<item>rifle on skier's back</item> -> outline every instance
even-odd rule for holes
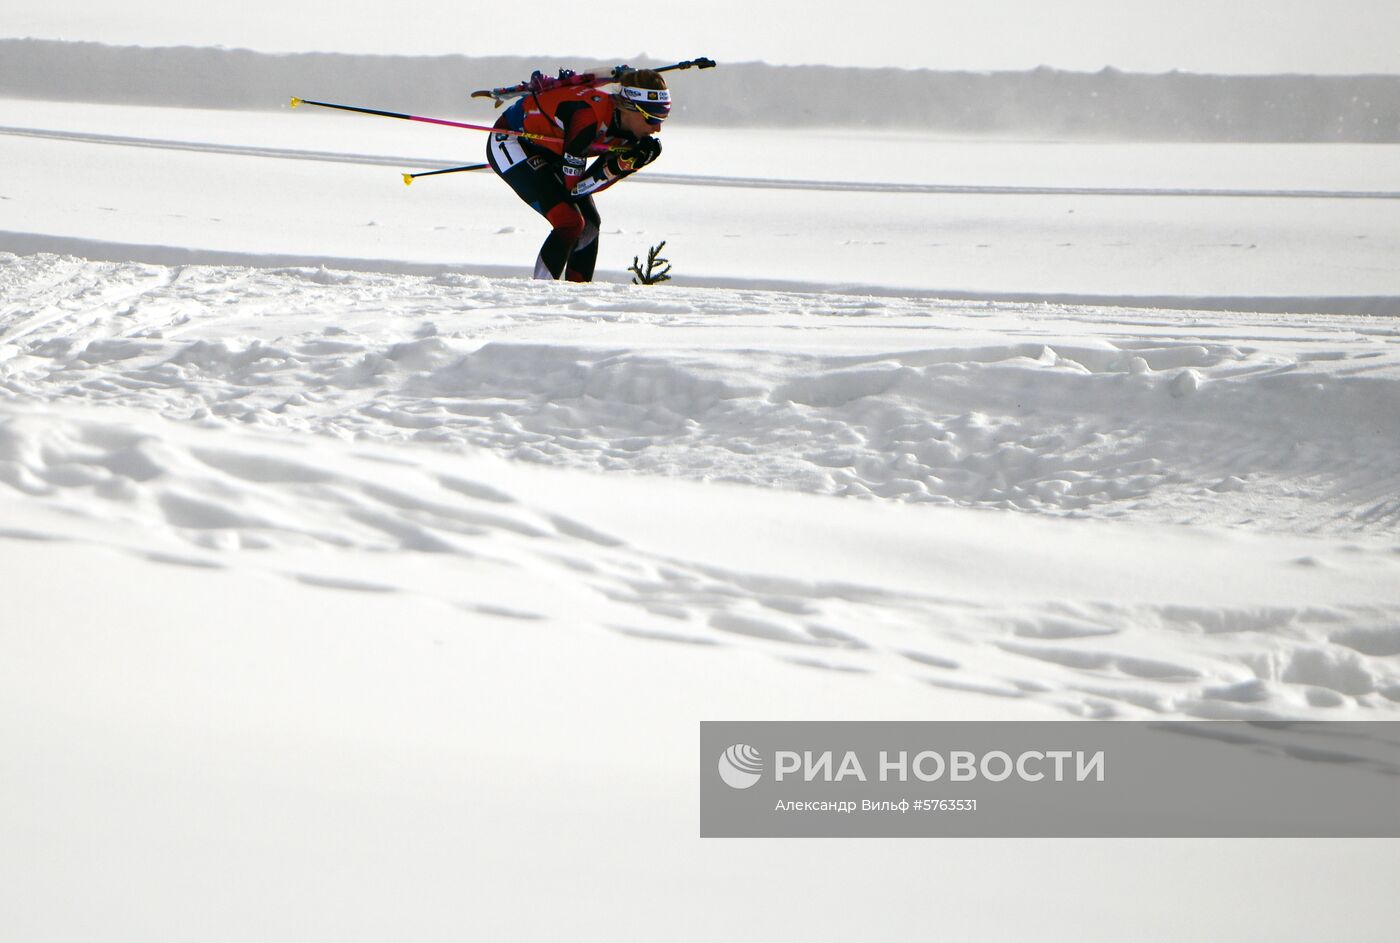
[[[622,65],[613,68],[609,73],[601,75],[597,73],[580,73],[570,69],[560,69],[556,77],[548,77],[539,70],[534,71],[528,80],[509,86],[473,91],[471,98],[492,98],[497,108],[515,98],[560,87],[577,86],[595,87],[619,81],[623,74],[634,70],[629,65]],[[662,72],[695,68],[705,69],[714,67],[718,64],[712,59],[702,57],[656,68],[651,71]]]

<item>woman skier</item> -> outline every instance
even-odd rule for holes
[[[495,128],[538,135],[545,140],[502,133],[493,134],[487,148],[487,160],[494,171],[553,228],[541,248],[534,270],[534,277],[591,282],[597,259],[600,218],[592,196],[658,158],[662,144],[653,137],[670,111],[670,94],[663,75],[645,68],[621,74],[618,91],[610,94],[591,84],[562,84],[529,93],[504,112]],[[606,150],[589,165],[587,156]]]

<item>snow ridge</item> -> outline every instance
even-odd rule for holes
[[[1400,330],[1384,318],[1188,318],[1151,311],[1104,311],[754,291],[557,285],[456,275],[408,276],[310,268],[172,267],[38,255],[0,257],[0,498],[9,509],[5,539],[97,542],[156,562],[208,568],[248,567],[326,591],[416,595],[464,611],[517,621],[562,620],[635,640],[751,649],[803,667],[887,677],[1093,717],[1287,718],[1343,709],[1391,712],[1400,700],[1396,448],[1400,435]],[[716,522],[709,546],[685,536],[702,519]]]
[[[6,390],[40,402],[89,401],[150,409],[171,418],[225,418],[267,429],[488,450],[533,462],[903,501],[1202,524],[1248,523],[1302,534],[1392,533],[1400,522],[1400,472],[1392,459],[1400,431],[1400,333],[1391,322],[1373,319],[1272,322],[1255,338],[1198,323],[1175,330],[1166,317],[1142,311],[1103,331],[1084,331],[1076,311],[1046,308],[970,314],[944,302],[828,296],[814,306],[811,296],[686,289],[647,299],[628,286],[601,286],[570,292],[469,276],[412,277],[291,268],[266,270],[89,263],[40,255],[24,259],[28,299],[7,305],[0,329]],[[722,340],[792,313],[813,317],[812,341],[797,349]],[[885,350],[854,353],[822,348],[822,329],[887,333]],[[530,341],[531,326],[553,320],[591,324],[589,342]],[[1011,337],[987,335],[983,322],[1020,313],[1036,316]],[[609,345],[607,325],[636,325],[648,339],[645,347]],[[304,310],[336,315],[300,328],[294,318]]]

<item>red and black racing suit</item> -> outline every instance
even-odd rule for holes
[[[533,271],[536,278],[559,278],[564,274],[570,281],[591,282],[596,264],[600,218],[592,196],[655,159],[660,151],[660,142],[650,138],[636,139],[617,126],[612,96],[590,86],[567,86],[529,94],[510,107],[496,123],[495,127],[542,136],[543,140],[498,133],[491,136],[486,157],[492,168],[529,205],[548,220],[553,229],[542,246]],[[603,152],[589,167],[588,155]]]

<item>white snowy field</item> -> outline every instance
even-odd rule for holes
[[[946,141],[920,134],[665,128],[661,161],[604,200],[600,268],[619,278],[636,256],[664,238],[680,285],[857,289],[864,293],[1003,300],[1128,303],[1241,310],[1400,312],[1400,146],[1054,144]],[[0,100],[0,149],[8,173],[0,188],[1,232],[12,251],[49,250],[124,260],[138,244],[146,262],[322,262],[385,271],[444,265],[480,274],[527,274],[541,238],[536,217],[488,172],[423,179],[406,189],[400,174],[482,162],[486,134],[306,107],[261,113],[195,111]],[[496,113],[483,106],[472,118],[489,125]],[[348,154],[369,164],[326,162]]]
[[[1286,939],[1347,925],[1356,940],[1393,934],[1394,845],[1386,842],[701,842],[697,837],[697,721],[726,719],[1395,718],[1400,708],[1400,387],[1399,148],[1062,145],[667,128],[662,163],[603,195],[603,282],[586,286],[526,281],[543,228],[491,175],[461,174],[403,184],[399,173],[479,160],[483,135],[303,109],[256,115],[10,101],[0,109],[0,575],[8,602],[0,628],[0,904],[19,938],[283,939],[803,936],[834,940],[948,933],[992,939]],[[631,257],[665,238],[677,279],[659,287],[625,285]]]

